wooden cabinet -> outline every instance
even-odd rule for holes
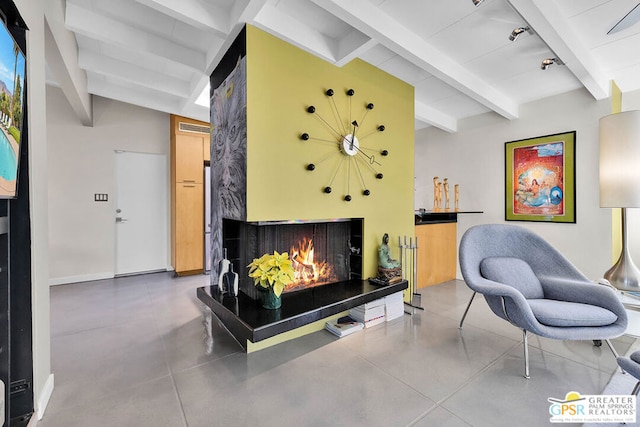
[[[457,252],[457,231],[455,222],[450,222],[446,223],[433,223],[416,225],[415,232],[418,239],[418,279],[417,288],[421,288],[432,285],[438,284],[456,278]]]
[[[202,183],[204,171],[203,166],[204,159],[203,156],[203,144],[204,136],[198,135],[183,134],[179,133],[176,137],[175,166],[176,172],[175,182],[187,182]]]
[[[186,118],[172,115],[170,128],[171,136],[171,258],[173,267],[177,275],[195,274],[204,272],[204,198],[204,147],[209,145],[209,124]]]
[[[174,268],[177,274],[182,274],[192,272],[202,272],[204,265],[204,192],[202,183],[177,183],[175,196],[176,212],[175,234],[178,244],[175,256]]]

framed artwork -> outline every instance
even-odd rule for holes
[[[509,142],[505,142],[505,221],[531,221],[565,223],[576,223],[575,176],[575,155],[576,131],[569,132]]]

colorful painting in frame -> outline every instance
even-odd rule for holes
[[[505,143],[505,198],[506,204],[505,221],[531,221],[565,223],[576,223],[575,178],[575,153],[576,131],[569,132],[509,142]]]

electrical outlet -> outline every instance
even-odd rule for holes
[[[95,193],[94,196],[94,201],[99,202],[107,202],[108,200],[108,194],[104,193]]]
[[[22,379],[17,381],[12,381],[10,384],[10,394],[12,395],[14,394],[23,392],[31,388],[31,383],[29,382],[25,379]]]

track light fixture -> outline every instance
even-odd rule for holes
[[[527,27],[518,27],[514,29],[508,37],[511,42],[516,41],[521,34],[525,32],[530,31],[530,27],[526,26]]]
[[[555,63],[557,65],[564,65],[564,63],[558,58],[547,58],[542,61],[541,65],[541,69],[546,71],[549,67],[549,66]]]
[[[482,4],[484,0],[472,0],[473,4],[477,7],[481,5],[479,4]]]

